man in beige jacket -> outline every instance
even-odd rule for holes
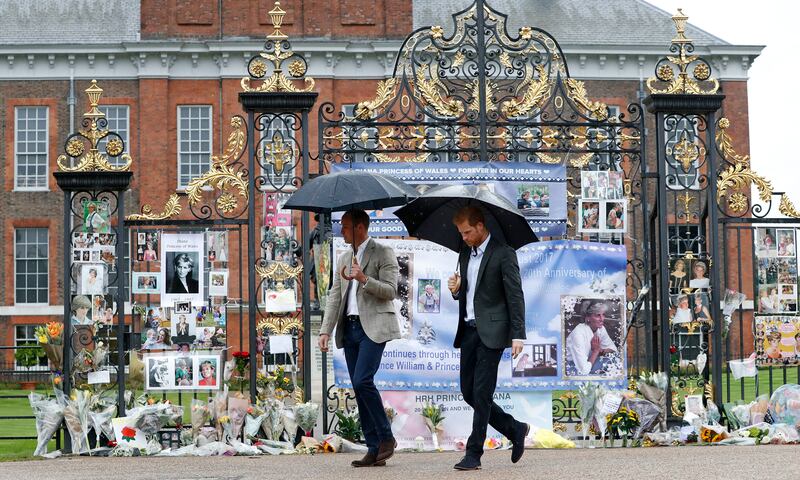
[[[319,338],[319,346],[322,352],[328,352],[331,332],[336,328],[336,347],[344,349],[348,370],[356,397],[362,429],[368,450],[364,458],[352,462],[353,467],[384,466],[386,460],[393,455],[396,444],[380,395],[374,383],[374,376],[378,370],[386,342],[400,338],[399,326],[393,303],[396,293],[399,268],[395,254],[391,248],[381,245],[368,236],[369,216],[362,210],[350,210],[343,215],[341,223],[343,240],[354,247],[338,257],[336,274],[329,292]],[[353,259],[353,248],[358,252]]]

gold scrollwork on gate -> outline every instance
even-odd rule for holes
[[[526,76],[523,82],[520,86],[520,90],[527,86],[525,92],[520,100],[513,98],[504,102],[500,110],[508,117],[524,116],[536,108],[540,108],[547,95],[551,90],[553,85],[548,76],[548,73],[544,66],[540,64],[535,67],[538,77],[538,81],[534,76],[530,66],[526,66]]]
[[[262,278],[282,282],[291,278],[296,278],[303,270],[303,265],[292,266],[288,263],[284,262],[269,262],[266,266],[256,265],[255,270],[257,274]]]
[[[234,129],[229,135],[226,149],[221,157],[212,156],[212,162],[208,171],[201,176],[191,180],[186,189],[189,205],[195,205],[201,200],[203,188],[207,186],[212,186],[219,190],[234,189],[247,205],[249,195],[247,182],[242,171],[238,171],[229,164],[241,155],[246,142],[246,135],[241,117],[231,117],[230,125]],[[225,192],[216,199],[217,206],[223,213],[229,213],[238,207],[238,199],[229,192]]]
[[[130,221],[135,220],[164,220],[179,215],[182,209],[180,202],[179,194],[173,193],[168,199],[160,213],[153,213],[153,207],[149,204],[145,204],[141,209],[141,214],[133,214],[126,216],[126,220]]]
[[[378,83],[375,97],[371,100],[359,102],[355,108],[355,118],[361,120],[367,120],[373,117],[377,111],[383,108],[389,101],[395,93],[397,83],[396,78],[392,77]]]
[[[279,335],[291,334],[295,332],[301,332],[304,330],[302,321],[292,316],[283,316],[273,315],[261,319],[257,324],[257,331],[266,331],[268,334]]]

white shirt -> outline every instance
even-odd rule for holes
[[[359,315],[356,295],[359,282],[355,279],[350,281],[347,299],[346,315]],[[370,237],[368,237],[357,247],[356,258],[359,265],[362,265],[363,256],[367,245],[370,241]],[[344,267],[349,269],[349,266]]]
[[[475,320],[474,298],[475,294],[478,274],[481,262],[487,246],[491,238],[489,234],[481,245],[477,247],[477,256],[470,252],[467,271],[467,288],[466,311],[466,320]]]
[[[576,326],[566,339],[566,356],[568,361],[572,361],[580,375],[588,375],[591,370],[592,365],[588,359],[591,352],[591,341],[593,336],[597,335],[600,340],[600,348],[617,351],[617,347],[606,331],[605,327],[601,327],[594,333],[587,324],[583,323]]]

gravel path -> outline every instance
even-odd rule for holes
[[[491,478],[503,480],[543,478],[548,479],[572,479],[611,478],[615,480],[652,478],[731,479],[797,478],[800,453],[800,446],[768,446],[750,447],[728,446],[691,446],[677,447],[620,449],[528,450],[518,464],[510,463],[510,451],[491,451],[484,454],[482,470],[474,472],[458,472],[451,467],[461,458],[461,453],[397,453],[387,466],[355,469],[349,463],[360,456],[353,454],[337,454],[333,455],[189,458],[99,458],[79,457],[4,463],[0,465],[0,478],[17,480],[54,479],[58,480],[99,478],[114,479],[315,479],[336,480],[366,478],[373,480],[389,480]]]

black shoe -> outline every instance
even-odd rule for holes
[[[380,442],[379,446],[379,450],[376,456],[376,461],[384,461],[389,458],[393,456],[395,448],[398,446],[396,439],[390,437],[390,439]]]
[[[477,470],[481,468],[480,460],[467,455],[462,458],[462,460],[454,466],[454,469],[459,470]]]
[[[376,459],[376,454],[370,453],[368,452],[363,458],[359,460],[355,460],[351,462],[351,466],[358,468],[358,467],[385,466],[385,461],[378,462]]]
[[[517,432],[513,440],[512,455],[511,457],[512,463],[517,463],[521,458],[524,452],[525,448],[524,441],[530,430],[530,425],[525,423],[524,423],[519,425],[522,427],[524,424],[524,428],[518,428]]]

